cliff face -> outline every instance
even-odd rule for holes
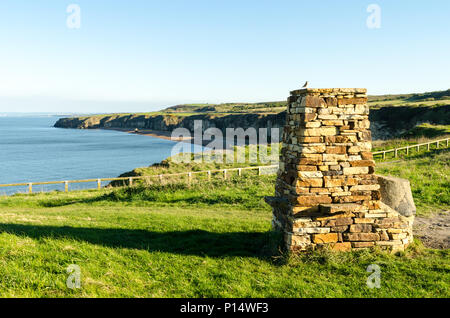
[[[60,128],[93,129],[105,128],[142,129],[161,131],[172,131],[177,128],[186,128],[193,132],[194,120],[202,120],[203,126],[203,130],[213,127],[221,129],[224,134],[226,128],[237,128],[241,127],[245,129],[250,127],[259,128],[280,128],[284,126],[285,122],[286,112],[282,112],[277,114],[256,114],[252,113],[244,114],[239,113],[226,115],[210,114],[202,114],[186,116],[180,116],[168,114],[158,115],[111,115],[84,117],[62,118],[58,120],[54,126]],[[372,124],[371,129],[373,139],[388,139],[399,135],[419,124],[426,122],[433,124],[450,124],[450,105],[445,106],[431,107],[386,107],[371,110],[369,118]]]
[[[203,114],[186,116],[166,115],[157,115],[153,116],[143,115],[114,115],[101,117],[97,116],[78,118],[79,117],[67,118],[60,118],[53,127],[64,128],[93,129],[104,128],[109,128],[144,129],[160,131],[172,131],[177,128],[186,128],[193,132],[194,126],[194,121],[201,120],[203,125],[203,130],[214,127],[220,129],[225,133],[226,128],[237,128],[241,127],[245,129],[249,127],[260,128],[266,128],[268,127],[279,128],[284,125],[285,117],[285,112],[275,114],[233,114],[227,115]]]
[[[427,123],[439,125],[446,125],[450,124],[450,105],[445,105],[443,106],[425,106],[415,107],[407,106],[385,107],[370,110],[369,118],[371,122],[371,126],[372,136],[374,140],[379,139],[388,139],[397,137],[418,125],[423,123]]]
[[[179,127],[183,127],[182,123],[185,118],[176,116],[168,115],[147,116],[143,115],[139,116],[135,115],[113,115],[109,116],[76,117],[68,118],[60,118],[53,127],[64,128],[89,129],[112,128],[122,128],[133,129],[137,128],[164,131],[170,131],[175,128]]]

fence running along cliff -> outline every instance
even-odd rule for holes
[[[220,175],[226,180],[231,173],[237,173],[238,176],[242,176],[243,172],[249,170],[257,170],[258,175],[275,174],[278,168],[278,165],[270,165],[266,166],[259,166],[211,170],[203,171],[195,171],[170,174],[164,174],[144,176],[121,177],[111,178],[103,178],[79,180],[58,181],[40,182],[35,182],[8,184],[0,184],[0,188],[22,187],[26,187],[28,193],[33,193],[33,187],[41,185],[63,185],[65,193],[71,191],[69,184],[96,183],[96,187],[98,190],[102,189],[102,182],[124,181],[124,185],[133,186],[133,182],[137,180],[162,182],[172,177],[186,177],[186,182],[191,183],[196,175],[206,175],[208,180],[211,180],[213,175]],[[374,158],[387,159],[388,154],[393,154],[392,158],[397,158],[402,155],[410,155],[414,149],[417,154],[421,149],[426,147],[426,151],[449,148],[450,137],[445,139],[435,140],[429,142],[411,145],[392,149],[373,152]]]
[[[96,183],[98,190],[102,189],[102,182],[124,181],[124,185],[133,186],[134,181],[139,180],[143,180],[149,182],[158,182],[163,183],[165,179],[166,181],[173,177],[177,177],[181,179],[181,177],[186,177],[188,183],[190,184],[196,175],[205,175],[209,181],[214,176],[220,175],[223,179],[227,179],[232,173],[237,173],[237,176],[243,176],[244,171],[253,170],[257,170],[257,175],[266,175],[275,174],[278,168],[278,165],[270,165],[266,166],[259,166],[236,168],[218,169],[214,170],[185,172],[181,173],[165,174],[154,175],[110,178],[87,179],[83,180],[54,181],[46,182],[32,182],[26,183],[4,184],[0,184],[0,188],[13,187],[27,187],[27,193],[33,193],[33,187],[40,185],[64,185],[64,192],[70,192],[69,184],[86,183]]]
[[[416,150],[416,153],[420,152],[420,147],[426,147],[428,151],[432,150],[433,146],[435,146],[433,150],[448,148],[449,146],[449,142],[450,138],[444,138],[446,139],[435,140],[424,143],[410,145],[402,147],[392,149],[373,152],[374,158],[379,158],[380,154],[382,159],[387,159],[387,154],[392,153],[394,158],[398,158],[402,154],[407,156],[410,155],[411,150]]]

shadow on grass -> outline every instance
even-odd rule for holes
[[[124,248],[145,250],[151,252],[164,252],[182,255],[191,255],[217,257],[237,256],[242,257],[254,257],[262,259],[269,259],[280,255],[278,247],[281,243],[281,235],[274,232],[239,232],[217,233],[200,230],[157,232],[135,229],[88,228],[61,226],[43,226],[16,224],[0,224],[0,233],[7,233],[19,236],[25,236],[35,239],[72,239],[112,248]]]
[[[175,204],[179,203],[190,204],[204,204],[208,205],[223,204],[230,204],[253,205],[257,204],[258,198],[252,197],[255,200],[251,202],[248,196],[231,191],[216,193],[212,192],[205,196],[204,189],[200,189],[190,188],[186,185],[182,184],[172,185],[152,185],[151,186],[141,185],[130,187],[115,188],[111,192],[96,195],[91,197],[79,198],[44,199],[39,201],[39,205],[43,207],[57,207],[78,204],[91,204],[101,202],[137,202],[142,201],[158,203],[168,203]],[[263,195],[260,195],[260,200],[263,200]],[[160,194],[165,193],[165,195]]]
[[[101,202],[127,202],[129,203],[137,201],[141,201],[158,203],[166,203],[175,204],[179,203],[190,204],[204,204],[208,205],[223,204],[247,204],[248,198],[243,197],[229,196],[223,195],[219,196],[208,197],[199,193],[179,198],[161,199],[153,190],[145,187],[134,188],[127,188],[117,189],[110,193],[87,198],[77,199],[43,200],[39,202],[39,205],[43,207],[58,207],[76,204],[91,204]]]

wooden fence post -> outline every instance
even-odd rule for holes
[[[395,150],[395,157],[396,159],[398,155],[398,151],[396,148]]]
[[[242,176],[242,170],[240,167],[238,170],[238,176]]]
[[[190,171],[188,174],[188,185],[190,188],[192,181],[192,174]]]
[[[29,183],[28,186],[28,190],[31,195],[32,192],[32,183]]]
[[[261,167],[258,167],[258,176],[262,175],[261,174]]]
[[[129,186],[132,187],[133,185],[133,179],[131,176],[129,179]]]
[[[211,179],[211,171],[207,171],[208,178],[209,182]]]
[[[65,191],[66,193],[69,192],[69,182],[67,181],[64,182],[65,186]]]
[[[227,178],[227,169],[224,169],[223,172],[223,176],[225,181]]]
[[[100,177],[97,181],[97,189],[100,190],[101,190],[101,181]]]

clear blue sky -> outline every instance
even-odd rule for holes
[[[126,0],[1,0],[0,7],[0,112],[11,111],[107,112],[116,111],[149,111],[173,104],[187,102],[215,102],[284,100],[292,89],[297,88],[308,79],[313,87],[367,87],[370,94],[421,92],[450,88],[450,0],[421,1],[331,0],[326,1],[276,0]],[[370,29],[366,26],[367,8],[373,2],[381,7],[381,29]],[[73,2],[81,7],[81,29],[68,29],[66,8]]]

